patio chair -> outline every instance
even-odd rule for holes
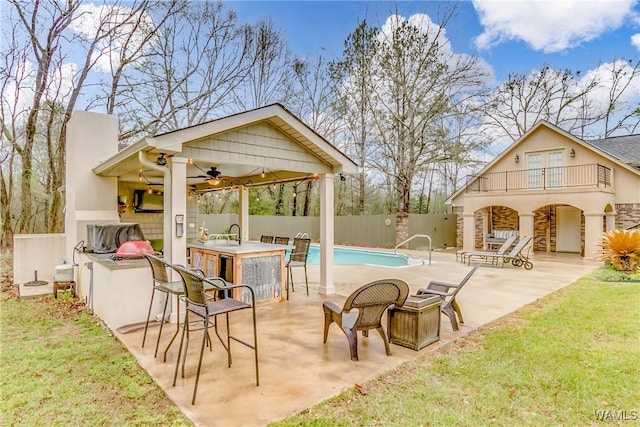
[[[260,241],[262,243],[273,243],[274,241],[274,236],[262,235]]]
[[[515,241],[519,239],[518,235],[514,234],[507,239],[497,251],[488,251],[466,250],[461,250],[456,252],[456,260],[459,260],[464,263],[468,255],[473,253],[477,256],[481,256],[482,253],[487,254],[503,254],[507,252],[513,245]]]
[[[430,281],[426,288],[422,288],[418,289],[416,296],[422,298],[427,298],[435,296],[440,296],[441,300],[441,305],[440,309],[450,320],[453,331],[459,331],[458,323],[464,324],[464,322],[460,307],[457,303],[456,298],[457,294],[482,264],[476,264],[458,284],[449,283],[438,281]]]
[[[323,302],[324,318],[324,342],[326,344],[330,325],[335,322],[347,336],[352,361],[358,361],[357,331],[362,331],[364,337],[368,336],[369,329],[376,329],[382,338],[385,346],[386,354],[391,355],[388,340],[381,322],[382,316],[387,309],[394,304],[398,306],[403,305],[409,293],[409,288],[405,281],[394,279],[385,279],[376,281],[366,284],[355,291],[349,296],[341,308],[331,301]]]
[[[280,237],[276,236],[274,242],[275,244],[288,245],[289,243],[289,238],[287,237]]]
[[[166,311],[169,299],[172,295],[178,297],[184,294],[184,290],[183,285],[181,280],[175,281],[170,281],[168,271],[172,266],[156,256],[149,254],[144,254],[151,267],[152,275],[152,285],[153,285],[150,303],[143,336],[142,347],[144,347],[155,293],[157,291],[161,292],[165,294],[165,299],[159,331],[157,338],[154,356],[156,358],[163,328],[166,318]],[[165,363],[167,351],[175,339],[178,333],[179,325],[166,348],[164,355],[164,359]],[[177,311],[178,319],[180,319],[180,304],[178,304]]]
[[[193,331],[204,330],[201,346],[192,399],[192,405],[195,404],[199,377],[201,370],[205,343],[211,344],[207,331],[212,328],[227,353],[228,364],[230,368],[232,363],[231,346],[231,339],[253,350],[255,355],[255,365],[256,385],[259,386],[258,349],[256,324],[255,295],[254,290],[248,285],[233,285],[220,278],[204,278],[202,273],[180,267],[173,267],[181,276],[185,292],[184,299],[186,306],[186,310],[178,355],[175,368],[173,384],[175,387],[181,354],[182,356],[182,377],[184,377],[184,370],[190,335]],[[235,336],[231,335],[229,317],[229,313],[248,309],[252,312],[253,334],[253,343],[247,342]],[[226,340],[219,334],[217,316],[224,315],[226,322]],[[206,293],[205,284],[209,284],[219,290],[213,299],[209,299]],[[230,297],[234,289],[242,289],[243,297],[246,301],[241,301]],[[216,296],[220,292],[227,293],[226,298],[220,299]],[[187,339],[185,343],[185,332]]]
[[[294,238],[293,247],[286,265],[287,273],[286,291],[287,295],[287,301],[289,298],[289,287],[291,284],[291,291],[295,292],[294,286],[292,269],[295,268],[300,267],[304,268],[306,289],[307,295],[309,295],[307,269],[307,261],[311,240],[308,238],[301,238],[297,237]]]

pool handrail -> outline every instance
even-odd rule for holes
[[[395,246],[394,250],[397,255],[397,249],[407,243],[414,239],[414,238],[421,237],[427,238],[429,242],[429,265],[431,265],[432,240],[430,236],[429,235],[421,234],[416,234],[414,235]]]

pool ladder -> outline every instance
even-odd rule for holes
[[[430,236],[429,235],[421,234],[416,234],[395,246],[394,250],[397,255],[397,250],[399,247],[404,245],[414,239],[420,237],[427,238],[429,242],[429,265],[431,265],[432,240]]]

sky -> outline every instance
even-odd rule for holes
[[[502,81],[511,73],[526,74],[545,65],[555,68],[585,71],[595,69],[600,62],[611,62],[617,59],[638,59],[640,55],[640,0],[510,0],[476,0],[458,2],[458,15],[445,29],[456,53],[475,54],[491,65],[496,81]],[[406,18],[416,13],[426,13],[436,24],[444,8],[452,7],[453,2],[423,1],[230,1],[225,3],[237,12],[241,21],[251,23],[268,17],[279,27],[295,54],[301,56],[323,53],[330,59],[341,57],[345,39],[356,27],[359,21],[366,19],[369,24],[381,26],[389,15],[395,12]]]

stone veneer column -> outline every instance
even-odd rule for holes
[[[402,242],[406,241],[409,237],[409,226],[408,221],[409,217],[407,213],[403,212],[397,212],[396,215],[396,246]],[[407,245],[404,246],[407,247]]]

